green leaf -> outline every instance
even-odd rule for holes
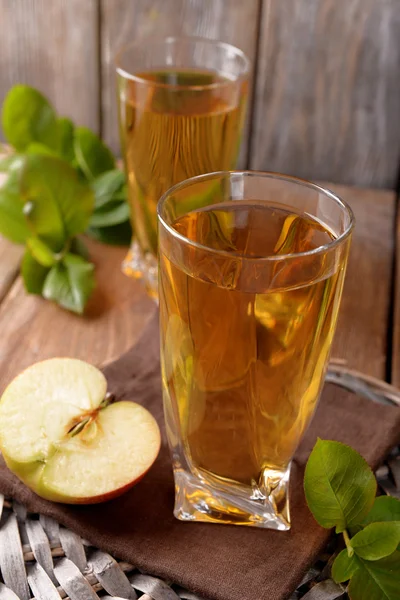
[[[9,154],[1,159],[0,160],[0,172],[5,172],[16,169],[21,169],[23,162],[23,158],[20,154],[12,153],[14,154]]]
[[[130,214],[129,206],[124,202],[116,201],[118,202],[110,202],[101,208],[96,210],[92,216],[90,222],[90,227],[107,227],[119,224],[129,220]]]
[[[95,193],[95,211],[90,222],[90,227],[95,229],[117,225],[129,220],[130,214],[129,207],[125,200],[125,177],[122,171],[115,169],[106,172],[95,179],[92,184],[92,188]]]
[[[42,293],[45,298],[57,302],[60,306],[78,314],[82,314],[85,306],[94,288],[94,265],[86,261],[81,257],[71,254],[67,254],[61,262],[52,267],[46,278]]]
[[[377,522],[369,524],[352,538],[350,542],[352,547],[357,555],[362,558],[371,561],[379,560],[393,553],[396,549],[400,542],[400,521]]]
[[[61,156],[66,160],[71,163],[74,159],[74,126],[71,120],[67,118],[62,117],[57,119],[58,135],[58,151]]]
[[[30,234],[23,212],[23,204],[18,191],[18,174],[12,171],[6,181],[0,189],[0,234],[15,243],[23,245]]]
[[[54,150],[43,144],[38,142],[33,142],[29,144],[25,150],[25,153],[32,154],[41,154],[58,157],[58,153]]]
[[[400,552],[397,551],[390,556],[375,562],[364,561],[360,561],[360,567],[352,577],[349,585],[348,592],[351,600],[400,600]]]
[[[8,93],[3,103],[2,116],[2,124],[4,133],[9,143],[13,145],[18,151],[24,151],[31,142],[39,142],[53,149],[57,149],[58,135],[55,112],[47,100],[40,92],[35,89],[25,85],[15,85]]]
[[[44,241],[51,248],[55,251],[60,251],[68,239],[84,231],[88,225],[93,208],[94,200],[93,193],[88,185],[80,182],[74,169],[63,160],[55,157],[34,154],[27,156],[21,179],[21,189],[25,202],[25,214],[33,233]]]
[[[120,192],[125,182],[125,175],[120,169],[114,169],[104,173],[96,178],[92,183],[92,188],[95,194],[95,208],[97,209],[102,207],[112,200],[120,199],[120,197],[115,198],[115,195]]]
[[[310,456],[306,466],[304,484],[306,498],[308,505],[316,520],[322,527],[329,528],[336,527],[336,532],[339,533],[362,522],[372,507],[375,497],[377,485],[374,475],[365,460],[353,448],[338,442],[319,439],[316,444]]]
[[[27,246],[31,254],[39,264],[45,267],[50,267],[54,265],[57,261],[55,256],[52,250],[40,239],[35,237],[32,237],[27,240]]]
[[[126,202],[128,201],[127,196],[127,189],[125,185],[122,189],[114,194],[112,199],[114,200],[118,200]]]
[[[373,506],[362,524],[364,526],[374,522],[393,521],[400,521],[400,500],[390,496],[381,496],[376,498]]]
[[[72,239],[70,247],[71,254],[75,254],[80,256],[86,260],[89,260],[90,256],[88,248],[80,237],[77,237]]]
[[[115,168],[115,159],[110,149],[102,142],[98,136],[89,129],[85,127],[79,127],[75,129],[74,140],[74,152],[76,161],[88,180],[92,180],[104,172]]]
[[[7,189],[7,190],[19,196],[21,205],[23,202],[20,191],[21,185],[21,177],[22,171],[24,164],[24,159],[19,162],[15,162],[8,171],[8,177],[3,184]]]
[[[43,266],[36,261],[28,249],[26,249],[21,264],[21,273],[26,291],[31,294],[42,295],[42,291],[45,280],[50,268]]]
[[[65,256],[64,261],[63,261],[68,270],[70,280],[75,302],[80,311],[77,312],[83,312],[86,303],[94,289],[95,285],[94,272],[94,265],[79,256],[70,253]]]
[[[109,227],[99,228],[90,227],[87,231],[88,235],[101,242],[109,245],[126,246],[130,245],[132,237],[132,231],[129,220],[121,224]]]
[[[347,548],[345,548],[336,557],[332,566],[332,577],[336,583],[344,582],[350,579],[359,567],[359,561],[355,555],[351,557],[349,556]]]

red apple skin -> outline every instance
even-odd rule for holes
[[[105,494],[88,498],[81,498],[60,501],[66,504],[76,505],[91,504],[97,504],[105,502],[110,501],[122,495],[131,489],[139,483],[146,475],[149,471],[153,465],[155,460],[144,473],[139,477],[135,480],[120,488],[109,492]]]
[[[67,498],[63,496],[48,498],[47,499],[61,503],[74,505],[97,504],[113,500],[131,489],[143,479],[152,467],[158,457],[161,446],[161,437],[160,435],[158,449],[153,462],[149,466],[147,470],[139,477],[124,486],[101,495],[91,497],[71,498]],[[41,494],[40,493],[41,497],[46,497]]]
[[[87,497],[74,498],[50,492],[47,488],[43,489],[40,485],[36,487],[28,480],[23,477],[20,477],[16,472],[17,469],[15,463],[3,453],[3,457],[7,465],[14,475],[35,493],[45,500],[61,503],[74,505],[97,504],[112,500],[120,496],[132,488],[144,478],[155,462],[159,454],[161,446],[161,436],[159,433],[158,440],[158,447],[153,461],[148,467],[140,476],[123,486],[108,492],[104,494]]]

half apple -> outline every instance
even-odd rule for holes
[[[37,363],[25,370],[12,381],[6,389],[0,401],[0,448],[7,465],[28,487],[45,499],[72,504],[97,503],[116,497],[131,487],[142,478],[154,462],[160,449],[160,432],[156,421],[146,409],[130,401],[109,402],[106,379],[100,371],[88,363],[76,359],[64,358],[55,358]]]

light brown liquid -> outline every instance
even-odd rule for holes
[[[247,88],[245,82],[237,85],[217,72],[194,70],[182,71],[157,70],[135,74],[143,81],[128,81],[123,96],[124,105],[120,111],[121,135],[127,173],[133,228],[143,254],[149,253],[155,256],[157,251],[157,230],[156,207],[161,195],[173,185],[190,177],[209,172],[234,169],[239,148]],[[223,84],[209,88],[199,89],[210,84]]]
[[[244,201],[226,203],[195,211],[180,218],[174,223],[174,229],[186,237],[205,246],[225,251],[221,256],[185,245],[175,252],[176,240],[160,239],[160,301],[163,365],[167,426],[171,414],[177,414],[183,445],[181,449],[192,469],[229,481],[270,490],[274,476],[284,472],[314,411],[322,383],[336,322],[347,252],[335,263],[322,253],[316,258],[300,256],[277,262],[253,260],[272,255],[283,255],[308,251],[329,243],[334,239],[332,233],[313,218],[263,202]]]

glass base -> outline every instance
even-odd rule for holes
[[[158,298],[158,267],[156,257],[150,253],[144,254],[136,240],[132,240],[132,241],[129,251],[122,264],[122,270],[127,276],[142,280],[146,288],[148,294],[152,297],[156,299]]]
[[[265,484],[261,487],[255,485],[253,489],[232,482],[222,481],[210,475],[199,471],[198,476],[179,468],[174,468],[175,488],[175,499],[174,516],[180,520],[187,521],[243,525],[285,531],[290,530],[289,495],[289,487],[290,465],[289,467],[277,477],[277,471],[271,471],[265,470],[263,477]]]

